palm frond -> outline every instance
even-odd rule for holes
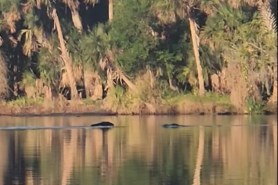
[[[260,15],[267,30],[271,31],[275,33],[277,33],[277,17],[275,17],[275,16],[272,12],[270,6],[270,4],[267,0],[267,3],[261,3],[259,7]]]
[[[30,57],[32,52],[33,47],[32,43],[33,45],[33,33],[31,29],[22,29],[19,34],[18,36],[18,40],[22,40],[23,35],[24,37],[23,51],[24,55],[25,55]]]

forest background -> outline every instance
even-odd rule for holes
[[[150,113],[256,113],[277,112],[277,0],[133,0],[0,0],[0,114],[74,112],[104,112],[128,114]]]

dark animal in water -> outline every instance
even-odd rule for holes
[[[104,121],[102,122],[101,122],[90,125],[91,127],[98,128],[106,129],[114,127],[114,124],[110,122]]]
[[[176,123],[171,123],[169,124],[163,124],[163,127],[166,128],[172,128],[185,127],[185,125],[180,125]]]

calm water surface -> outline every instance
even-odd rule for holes
[[[120,116],[116,117],[86,116],[57,116],[55,117],[0,117],[0,185],[129,185],[273,185],[277,184],[277,116]],[[117,127],[106,131],[82,127],[103,120],[114,122]],[[189,124],[193,127],[173,129],[162,128],[163,123],[176,122],[182,124]]]

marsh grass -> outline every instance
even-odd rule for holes
[[[110,90],[111,94],[109,94],[105,99],[101,100],[94,100],[90,99],[78,100],[81,102],[71,102],[59,100],[53,101],[52,104],[47,107],[43,98],[19,98],[15,100],[11,101],[7,103],[10,107],[19,108],[42,106],[43,110],[47,110],[51,112],[60,111],[72,112],[93,111],[105,110],[108,111],[116,112],[119,114],[142,114],[140,113],[153,114],[151,113],[158,114],[162,113],[165,114],[181,114],[204,113],[229,113],[234,112],[233,106],[228,95],[219,95],[221,94],[207,92],[204,96],[197,96],[193,94],[181,94],[175,93],[166,97],[162,98],[159,96],[153,96],[158,94],[151,91],[155,91],[150,89],[144,91],[152,100],[145,101],[141,98],[142,94],[134,94],[127,90],[122,89],[122,87],[117,87]],[[257,105],[252,107],[253,112],[257,112]],[[46,102],[51,103],[51,101],[46,101]]]
[[[40,97],[41,98],[33,98],[22,97],[18,98],[18,99],[7,102],[8,105],[16,107],[34,106],[39,105],[43,105],[44,99]]]
[[[197,103],[213,103],[219,105],[227,105],[227,106],[231,105],[230,99],[228,95],[222,95],[215,93],[208,92],[203,96],[194,95],[193,93],[185,94],[178,95],[164,100],[167,102],[171,104],[176,104],[183,103],[184,101],[188,102]]]
[[[246,105],[248,109],[249,113],[257,114],[261,114],[263,113],[266,106],[266,103],[262,101],[259,102],[254,100],[254,99],[251,98],[247,98],[246,103]]]
[[[99,101],[98,100],[94,100],[90,98],[85,98],[87,99],[82,99],[82,101],[84,104],[85,105],[95,105],[99,104]]]

